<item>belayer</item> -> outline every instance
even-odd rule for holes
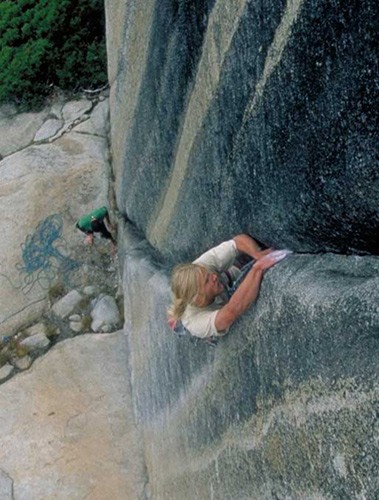
[[[191,263],[180,264],[174,268],[171,279],[171,285],[173,296],[173,302],[168,311],[170,327],[176,331],[180,331],[183,325],[192,335],[205,339],[224,335],[230,327],[257,299],[264,272],[286,257],[290,252],[286,250],[261,249],[256,241],[246,234],[241,234],[207,251]],[[250,263],[241,270],[235,265],[237,260],[242,254],[252,259]]]
[[[92,211],[88,214],[81,217],[76,223],[76,227],[81,231],[86,234],[85,241],[87,245],[92,245],[94,241],[94,233],[99,233],[102,237],[111,241],[113,254],[116,251],[117,247],[116,241],[111,232],[114,229],[110,221],[109,216],[108,210],[105,206]]]

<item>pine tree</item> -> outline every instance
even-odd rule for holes
[[[74,91],[84,86],[91,87],[102,85],[107,82],[106,65],[104,6],[102,0],[6,0],[0,2],[0,103],[13,100],[25,104],[35,104],[41,101],[51,90],[53,86],[66,90]]]

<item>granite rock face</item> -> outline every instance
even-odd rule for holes
[[[248,232],[267,244],[288,247],[298,252],[378,253],[379,208],[379,187],[377,155],[377,76],[375,72],[375,2],[280,1],[235,1],[215,0],[186,2],[148,1],[142,6],[136,1],[107,2],[109,41],[109,68],[111,83],[112,149],[118,187],[118,204],[144,232],[151,243],[173,261],[189,257],[231,234]]]
[[[144,457],[148,482],[145,495],[155,499],[194,499],[349,498],[374,499],[378,491],[379,301],[379,185],[377,157],[377,79],[374,46],[376,1],[363,2],[214,0],[210,1],[106,1],[110,90],[111,144],[119,210],[134,222],[141,234],[126,225],[120,239],[120,260],[124,260],[125,327],[130,351],[129,365],[137,427],[143,438]],[[206,249],[240,232],[248,232],[267,245],[294,250],[293,255],[266,273],[259,300],[214,348],[188,337],[175,337],[167,326],[166,309],[170,301],[169,272],[173,263],[194,258]]]
[[[154,253],[147,243],[126,232],[122,239],[126,242],[124,265],[125,327],[130,351],[129,365],[131,373],[133,400],[139,429],[144,439],[144,450],[150,493],[154,499],[229,498],[374,498],[379,488],[378,407],[379,394],[378,343],[379,308],[379,261],[377,257],[341,256],[327,253],[321,256],[293,255],[266,273],[258,302],[232,328],[227,336],[219,340],[215,348],[189,336],[177,337],[167,326],[166,311],[170,298],[167,274],[164,267],[156,263]]]

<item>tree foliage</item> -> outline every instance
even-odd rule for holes
[[[0,0],[0,103],[12,100],[22,103],[37,102],[49,93],[54,86],[67,90],[77,90],[82,87],[94,87],[107,82],[106,63],[104,8],[103,0]]]

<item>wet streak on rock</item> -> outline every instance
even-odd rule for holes
[[[177,204],[161,215],[155,228],[154,223],[166,193],[167,179],[175,163],[183,119],[192,110],[186,108],[202,51],[201,43],[206,37],[205,11],[200,9],[195,15],[188,6],[186,11],[180,2],[176,11],[160,5],[151,28],[151,48],[141,89],[132,135],[123,153],[124,170],[120,192],[120,201],[140,227],[149,234],[163,253],[173,252],[175,260],[191,257],[199,246],[205,248],[227,235],[242,231],[251,233],[267,244],[290,247],[301,252],[333,251],[344,253],[377,253],[379,221],[377,203],[378,191],[376,98],[377,94],[374,53],[375,39],[375,1],[370,0],[355,5],[338,2],[304,2],[285,22],[292,24],[286,32],[281,24],[291,3],[247,2],[224,62],[219,82],[209,109],[198,131],[191,132],[197,138],[186,163]],[[262,81],[263,69],[275,50],[275,35],[279,27],[286,39],[285,47],[263,87],[259,87],[261,98],[254,102],[255,85]],[[193,35],[188,35],[187,21]]]
[[[133,130],[125,150],[124,165],[120,189],[129,215],[141,227],[145,227],[164,186],[172,164],[177,137],[181,124],[181,118],[192,83],[193,76],[196,71],[209,11],[212,7],[214,0],[186,2],[180,0],[173,2],[164,0],[156,4],[151,27],[149,50],[144,74],[141,83]],[[144,207],[143,211],[135,209],[142,203]],[[146,185],[145,190],[140,189],[141,183]]]
[[[235,144],[249,99],[262,75],[267,53],[281,19],[285,5],[283,1],[279,3],[265,2],[251,2],[247,4],[234,35],[232,42],[224,61],[218,85],[209,110],[198,133],[188,161],[187,172],[180,194],[180,202],[176,205],[174,218],[181,221],[181,225],[171,224],[168,230],[167,240],[176,241],[175,250],[184,259],[192,257],[191,250],[194,242],[183,234],[191,225],[191,232],[202,232],[201,242],[204,249],[214,244],[215,233],[219,241],[241,230],[238,218],[249,213],[249,206],[241,207],[239,212],[236,206],[238,202],[234,192],[240,181],[247,192],[254,191],[253,178],[247,182],[237,173],[237,179],[233,179],[233,171],[229,159]],[[195,205],[193,201],[194,193],[203,193]],[[254,36],[250,35],[254,25]],[[255,220],[255,214],[251,214],[251,219]],[[197,247],[196,252],[202,251]]]
[[[242,182],[235,182],[241,208],[249,206],[251,213],[259,215],[251,221],[246,211],[240,210],[242,219],[249,229],[270,243],[274,241],[301,250],[333,249],[344,253],[354,251],[377,253],[379,215],[374,201],[378,196],[379,187],[376,148],[377,115],[372,104],[377,92],[373,71],[372,47],[375,39],[374,18],[374,1],[363,4],[306,4],[280,67],[273,77],[264,101],[257,116],[247,127],[244,149],[237,154],[237,159],[231,168],[230,176]],[[255,184],[250,193],[243,189],[244,182],[254,178]],[[267,234],[265,216],[270,222],[271,234]]]

